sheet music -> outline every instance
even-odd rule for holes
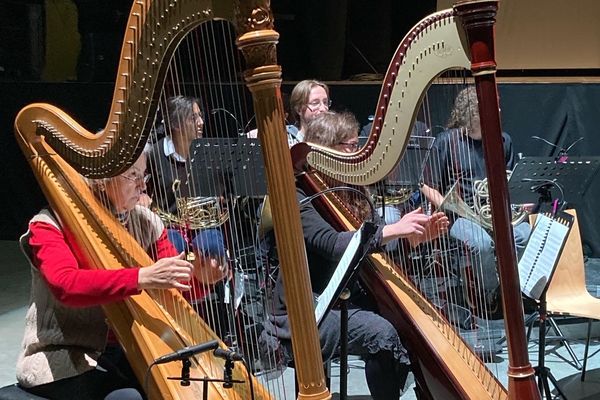
[[[555,266],[558,260],[564,243],[569,231],[570,225],[568,220],[561,221],[550,217],[544,214],[539,214],[534,228],[523,255],[519,263],[519,275],[522,292],[531,298],[536,299],[540,298],[550,279]]]
[[[334,297],[340,288],[342,282],[347,275],[351,267],[356,266],[352,262],[360,247],[362,235],[362,229],[358,229],[355,233],[338,264],[328,284],[323,292],[317,299],[317,305],[315,309],[315,316],[318,325],[332,303],[336,300]]]

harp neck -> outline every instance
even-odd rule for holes
[[[15,125],[19,134],[29,136],[23,140],[30,142],[35,141],[35,136],[43,136],[46,143],[79,173],[89,178],[100,178],[114,176],[124,171],[139,157],[148,138],[153,121],[150,117],[154,115],[157,109],[159,92],[164,81],[169,61],[184,36],[201,23],[215,17],[210,1],[184,0],[135,1],[127,25],[115,85],[113,98],[105,127],[98,133],[90,132],[61,110],[48,104],[33,104],[25,108],[18,114]]]
[[[446,10],[431,15],[415,26],[400,44],[393,57],[383,82],[377,105],[370,135],[366,145],[354,154],[343,154],[316,146],[306,156],[307,161],[312,167],[341,182],[362,186],[373,184],[383,179],[394,167],[403,155],[421,100],[430,83],[442,72],[451,69],[469,69],[471,64],[469,57],[469,49],[464,47],[465,41],[465,32],[454,10]]]

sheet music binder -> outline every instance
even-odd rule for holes
[[[337,300],[342,291],[348,284],[368,250],[369,244],[377,230],[377,226],[370,222],[364,222],[360,229],[356,231],[338,264],[328,284],[325,289],[317,299],[317,304],[315,310],[315,316],[318,326],[331,309]]]
[[[518,265],[521,289],[522,293],[535,300],[540,300],[544,294],[552,277],[568,235],[574,220],[573,216],[562,212],[553,217],[549,214],[543,213],[539,214],[524,252]]]

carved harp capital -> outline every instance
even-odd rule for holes
[[[248,70],[253,70],[260,67],[269,66],[275,66],[277,62],[276,44],[278,43],[279,35],[274,29],[274,21],[268,0],[254,0],[256,1],[240,2],[237,3],[236,12],[237,25],[239,36],[237,40],[238,47],[243,54],[246,60]],[[247,79],[249,74],[245,74]],[[278,71],[277,75],[281,75]]]
[[[251,31],[273,29],[274,27],[274,20],[273,15],[270,9],[270,0],[256,0],[252,1],[237,2],[238,6],[236,9],[237,26],[240,34],[241,34]]]

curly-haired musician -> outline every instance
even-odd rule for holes
[[[486,173],[482,141],[482,136],[479,119],[477,95],[474,87],[470,86],[458,92],[448,123],[448,129],[437,136],[434,144],[433,167],[433,182],[423,186],[422,192],[437,207],[442,205],[443,197],[440,193],[446,193],[452,188],[459,197],[469,206],[473,206],[476,201],[477,189],[486,177]],[[500,304],[498,296],[499,282],[496,267],[493,240],[490,234],[477,220],[458,216],[453,220],[450,230],[450,236],[456,239],[462,244],[460,264],[466,280],[473,280],[479,287],[471,291],[483,295],[484,299],[471,299],[473,303],[483,304],[492,314],[498,313]],[[519,257],[524,249],[531,230],[528,223],[523,222],[513,227],[515,242]],[[511,137],[503,131],[502,135],[506,170],[513,170],[515,162]],[[466,275],[465,268],[470,268],[471,272]]]

